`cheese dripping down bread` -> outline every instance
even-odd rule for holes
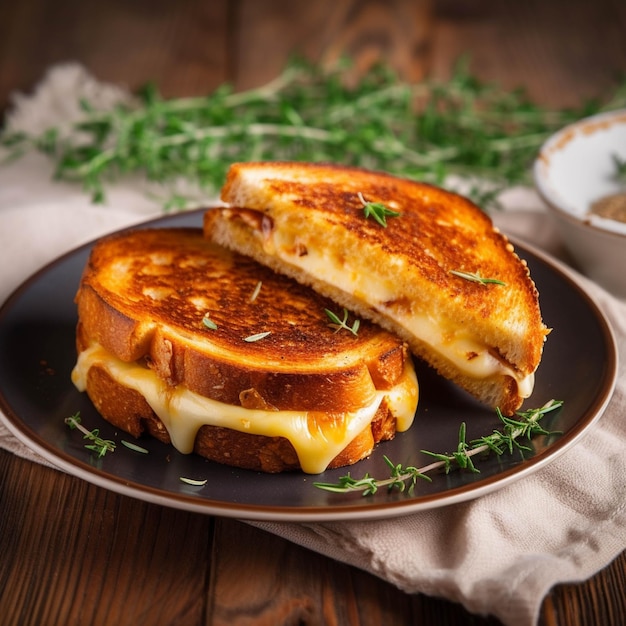
[[[418,386],[407,344],[372,323],[362,322],[357,334],[331,328],[325,309],[340,311],[334,303],[297,283],[203,238],[202,229],[144,229],[114,235],[99,241],[92,250],[76,296],[79,320],[77,330],[78,360],[71,376],[78,389],[86,391],[98,411],[107,421],[135,436],[147,433],[176,447],[181,453],[195,453],[227,465],[269,472],[299,469],[309,473],[351,464],[369,455],[375,444],[411,427],[417,404]]]
[[[226,205],[206,211],[204,225],[206,237],[310,286],[360,317],[371,319],[407,342],[413,353],[486,404],[499,407],[504,414],[512,414],[531,393],[548,331],[542,321],[537,292],[526,263],[517,256],[510,242],[494,228],[489,216],[467,199],[434,186],[362,169],[322,164],[285,162],[235,163],[230,168],[220,196]],[[371,214],[382,207],[382,225]]]

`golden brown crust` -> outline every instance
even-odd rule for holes
[[[195,440],[194,453],[211,460],[236,467],[271,473],[301,469],[295,450],[289,441],[282,437],[270,437],[245,433],[221,427],[205,425],[200,428]],[[148,434],[165,443],[170,444],[170,437],[162,423],[142,396],[135,390],[122,385],[112,378],[104,367],[93,364],[87,375],[87,393],[100,414],[110,423],[136,437]],[[353,464],[370,455],[376,443],[394,438],[396,430],[396,421],[384,401],[370,424],[340,453],[329,463],[329,469]]]
[[[309,420],[343,419],[344,414],[371,404],[379,393],[398,384],[410,359],[406,343],[371,323],[363,322],[357,335],[329,328],[325,308],[337,309],[335,304],[303,286],[205,240],[200,229],[150,229],[123,233],[102,240],[93,248],[76,296],[79,317],[76,336],[77,351],[102,350],[114,359],[148,366],[171,390],[187,389],[223,403],[251,409],[308,411]],[[86,361],[74,378],[79,388],[84,388],[100,414],[113,425],[137,437],[145,433],[171,444],[170,433],[142,395],[119,378],[114,378],[100,361]],[[211,425],[200,426],[193,447],[194,452],[209,459],[237,467],[275,473],[301,468],[294,446],[286,438],[264,436]],[[328,466],[335,467],[351,464],[369,455],[377,442],[395,436],[396,420],[384,398],[373,420]],[[258,342],[245,342],[244,336],[271,329],[271,336]],[[208,312],[218,328],[208,329],[202,320]],[[251,299],[260,281],[262,289]]]
[[[408,342],[413,352],[486,403],[496,405],[509,414],[520,406],[523,400],[514,379],[504,373],[481,379],[464,374],[450,361],[438,354],[415,333],[393,319],[393,311],[425,316],[461,335],[464,330],[490,348],[491,353],[522,377],[533,373],[539,364],[547,331],[542,321],[537,292],[526,264],[516,255],[508,239],[494,228],[489,217],[466,198],[439,188],[382,173],[325,164],[282,163],[247,163],[231,165],[221,196],[231,206],[208,210],[205,216],[205,235],[301,282],[364,317],[372,319]],[[395,297],[379,301],[374,290],[354,293],[297,265],[297,257],[314,249],[323,249],[326,257],[345,273],[354,272],[371,277],[372,284],[395,287]],[[364,216],[360,193],[366,201],[380,203],[401,213],[398,218],[387,218],[387,228]],[[473,282],[455,275],[451,271],[471,273],[505,282],[505,286]],[[282,258],[277,256],[272,236],[279,233]]]
[[[335,304],[290,280],[205,240],[200,229],[154,229],[125,233],[101,240],[93,249],[76,298],[79,316],[78,351],[95,341],[119,359],[128,362],[144,359],[162,379],[175,386],[180,384],[204,396],[230,404],[239,404],[242,391],[253,389],[270,405],[280,409],[349,411],[369,403],[376,389],[388,389],[400,378],[407,355],[406,344],[371,323],[362,323],[357,336],[345,331],[334,333],[323,308],[337,309]],[[244,337],[268,330],[272,334],[257,342],[247,343]],[[207,312],[219,328],[207,329],[202,320]],[[253,303],[249,301],[259,281],[262,288]]]

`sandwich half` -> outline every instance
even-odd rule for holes
[[[511,243],[494,228],[489,217],[468,199],[437,187],[381,173],[334,165],[287,162],[233,163],[220,195],[226,205],[206,211],[204,225],[206,237],[310,286],[360,317],[373,320],[408,343],[412,352],[487,405],[498,407],[504,414],[512,414],[532,392],[535,372],[539,365],[547,330],[542,320],[537,293],[526,263],[517,256]]]
[[[71,376],[78,389],[86,391],[99,413],[115,426],[137,437],[146,433],[174,446],[182,453],[193,452],[222,464],[268,472],[301,469],[309,474],[351,464],[369,455],[376,443],[410,427],[417,407],[418,389],[411,356],[405,343],[377,325],[350,317],[345,326],[334,324],[325,310],[335,313],[343,322],[343,312],[333,302],[290,279],[207,240],[199,229],[142,229],[109,236],[95,244],[84,271],[76,297],[78,312],[77,340],[78,360]]]

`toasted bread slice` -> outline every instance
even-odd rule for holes
[[[493,227],[490,217],[466,198],[433,186],[361,169],[321,164],[271,163],[239,163],[231,166],[221,196],[227,206],[208,210],[205,216],[205,235],[214,241],[246,255],[313,288],[359,316],[373,320],[408,342],[412,351],[483,402],[511,415],[532,391],[534,373],[540,361],[547,330],[542,321],[536,289],[525,262],[517,256],[510,242]],[[384,226],[367,214],[365,209],[384,210]],[[503,284],[480,281],[476,277],[496,280]]]
[[[417,384],[406,344],[372,323],[362,323],[357,333],[330,328],[325,309],[338,309],[334,303],[291,280],[204,239],[201,229],[145,229],[115,235],[102,240],[93,248],[76,297],[79,319],[77,335],[79,358],[72,376],[79,389],[85,389],[102,415],[117,426],[137,436],[144,430],[164,441],[171,441],[182,452],[196,451],[209,458],[237,466],[275,472],[299,467],[312,473],[369,455],[375,442],[409,427],[417,404]]]

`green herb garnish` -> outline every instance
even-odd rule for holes
[[[615,154],[611,155],[615,168],[615,172],[614,176],[616,180],[621,182],[626,183],[626,159],[622,159],[619,155]]]
[[[397,217],[401,215],[401,213],[390,209],[381,203],[375,202],[369,202],[365,200],[361,192],[359,192],[358,196],[363,206],[365,218],[373,217],[375,221],[385,228],[387,227],[386,217]]]
[[[341,319],[332,311],[328,309],[325,309],[325,313],[331,321],[331,323],[327,325],[332,328],[337,332],[342,329],[347,330],[356,336],[360,326],[360,319],[355,319],[351,327],[347,323],[349,315],[348,311],[344,307],[343,312],[343,318]]]
[[[271,334],[271,331],[266,331],[264,332],[258,333],[244,338],[244,341],[249,342],[255,342],[260,340],[263,339]]]
[[[496,204],[499,191],[516,184],[532,184],[531,165],[541,144],[556,130],[589,114],[626,107],[626,79],[602,105],[599,100],[578,108],[551,110],[534,105],[520,90],[509,91],[479,81],[470,73],[467,59],[460,60],[448,81],[424,80],[413,84],[402,81],[384,65],[373,68],[353,85],[345,80],[346,61],[329,70],[294,59],[276,79],[262,87],[236,93],[226,84],[203,97],[163,99],[152,85],[139,94],[138,104],[98,112],[96,103],[83,103],[84,117],[68,136],[54,127],[37,136],[5,130],[0,137],[8,159],[36,149],[50,156],[56,164],[55,178],[79,182],[95,201],[105,201],[105,186],[126,175],[139,175],[157,183],[165,209],[176,210],[198,205],[213,197],[223,183],[228,165],[234,161],[275,160],[327,161],[364,167],[437,184],[453,185],[450,175],[462,178],[474,202]],[[185,180],[184,192],[176,184]]]
[[[449,272],[454,275],[462,278],[471,282],[475,282],[483,285],[492,284],[500,285],[504,286],[507,284],[501,280],[490,278],[481,277],[479,273],[475,273],[460,271],[452,270]]]
[[[96,453],[98,457],[103,457],[106,453],[115,451],[116,445],[113,441],[104,439],[99,436],[99,429],[94,429],[90,431],[84,427],[81,423],[80,413],[78,412],[71,416],[64,419],[65,423],[72,429],[77,429],[83,433],[83,438],[88,440],[92,443],[86,444],[84,447]]]
[[[258,281],[252,294],[250,297],[249,302],[254,302],[257,298],[261,290],[262,286],[262,281]]]
[[[139,453],[146,454],[150,453],[147,449],[125,440],[121,440],[122,444],[129,449]]]
[[[194,486],[204,486],[208,481],[208,479],[204,479],[200,480],[183,477],[179,477],[179,478],[181,482]]]
[[[210,314],[208,313],[203,317],[202,321],[203,325],[208,328],[212,330],[217,330],[218,326],[214,321],[210,319]]]
[[[314,486],[327,491],[338,493],[358,491],[365,496],[374,494],[380,487],[386,487],[390,490],[396,489],[410,492],[419,479],[431,480],[427,474],[435,470],[442,470],[448,473],[455,469],[463,469],[475,473],[479,473],[472,459],[477,455],[484,455],[494,453],[499,456],[505,453],[512,454],[514,450],[529,451],[530,447],[520,443],[520,439],[531,440],[534,435],[552,435],[538,423],[546,414],[562,407],[563,401],[550,400],[542,407],[516,413],[515,417],[505,417],[499,409],[495,411],[503,425],[502,430],[494,430],[491,434],[469,442],[466,441],[466,426],[463,422],[459,429],[457,449],[453,452],[442,454],[422,450],[421,452],[435,458],[433,463],[420,468],[393,463],[387,456],[383,457],[390,470],[390,478],[376,479],[367,474],[358,480],[348,474],[339,478],[337,483],[315,482]]]

